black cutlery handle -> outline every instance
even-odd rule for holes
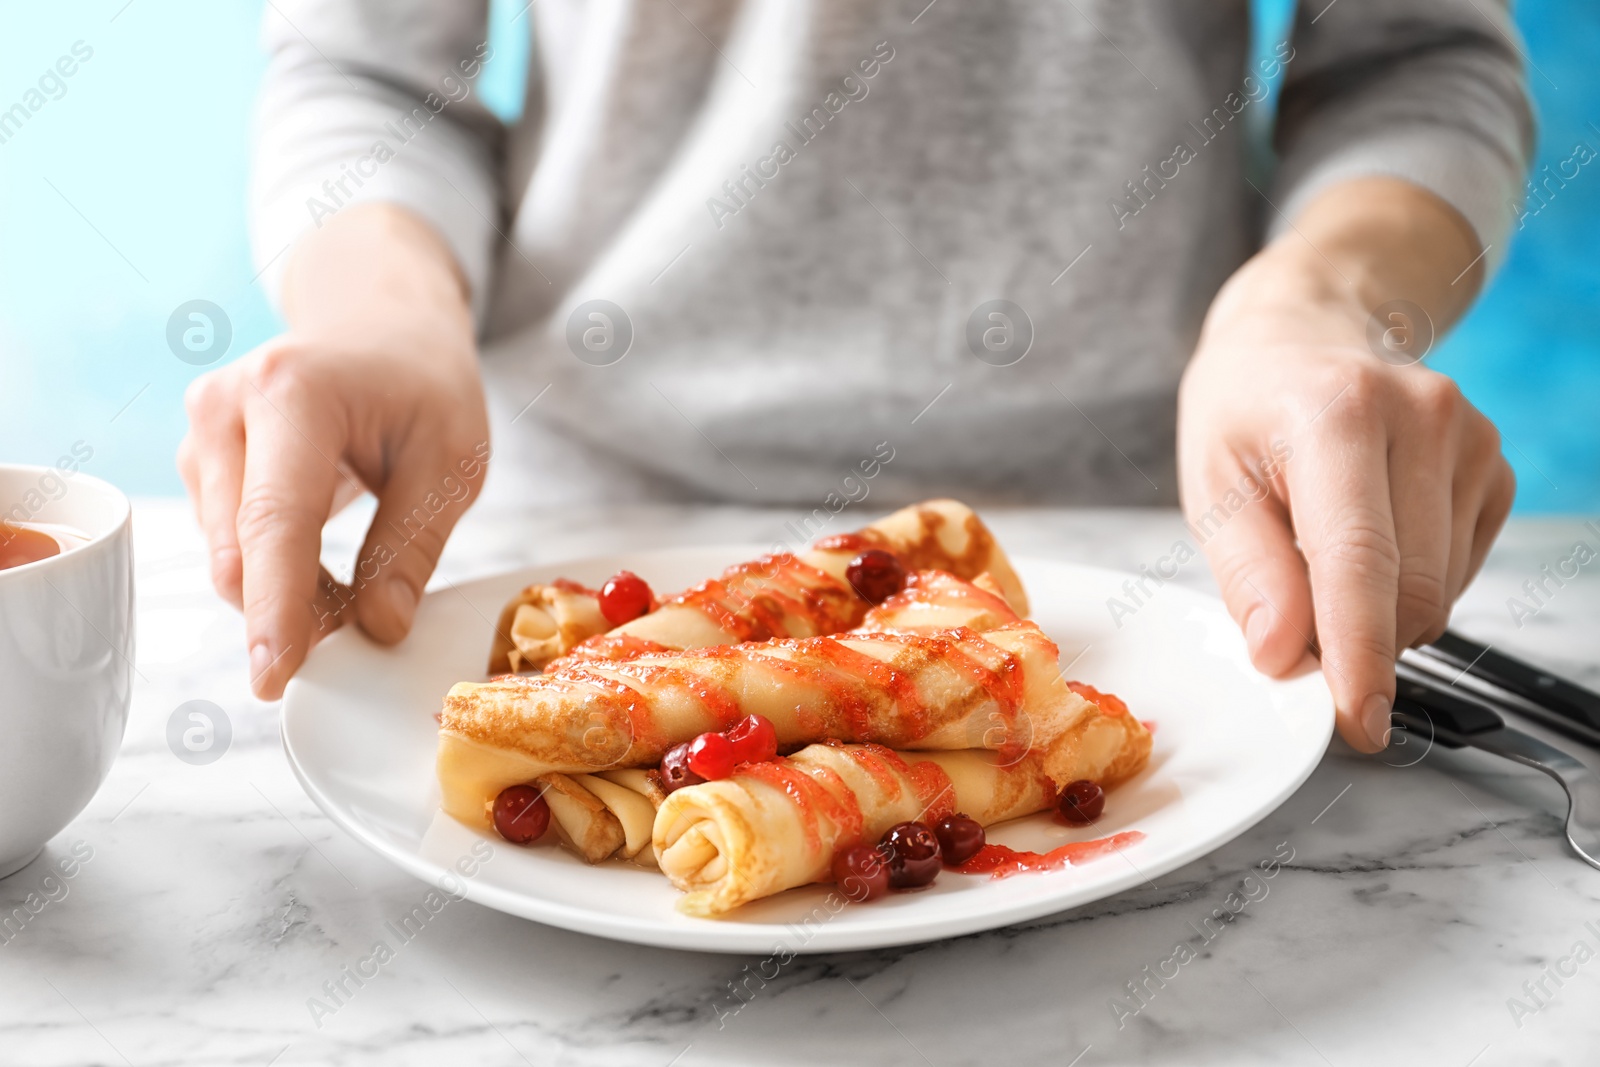
[[[1481,679],[1592,729],[1600,729],[1600,695],[1532,665],[1496,651],[1453,632],[1448,631],[1429,647],[1434,654]]]
[[[1449,729],[1440,718],[1431,714],[1420,705],[1403,697],[1398,697],[1394,704],[1391,717],[1392,726],[1397,731],[1402,730],[1428,742],[1455,749],[1468,746],[1466,736]],[[1391,737],[1391,744],[1395,743]]]
[[[1404,700],[1414,703],[1439,726],[1458,734],[1468,735],[1503,727],[1505,721],[1493,707],[1475,696],[1464,692],[1401,661],[1396,668],[1396,701]]]

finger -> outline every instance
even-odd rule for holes
[[[334,499],[330,514],[338,514],[367,492],[358,479],[357,473],[346,463],[340,462],[338,466],[340,477],[336,484]]]
[[[1333,421],[1323,436],[1304,447],[1304,455],[1289,472],[1294,523],[1308,563],[1322,664],[1336,704],[1340,734],[1356,749],[1373,753],[1386,745],[1394,693],[1395,633],[1399,567],[1387,466],[1387,444],[1379,431],[1359,417],[1359,405],[1354,414],[1324,416]]]
[[[1261,672],[1280,678],[1295,668],[1309,653],[1313,623],[1312,594],[1305,562],[1296,545],[1285,512],[1271,497],[1246,502],[1242,508],[1229,516],[1225,505],[1215,505],[1190,517],[1190,530],[1200,542],[1215,575],[1229,611],[1245,635],[1252,662]]]
[[[1457,595],[1473,580],[1481,568],[1495,540],[1507,519],[1513,506],[1516,489],[1516,481],[1513,469],[1497,452],[1494,458],[1494,471],[1490,478],[1489,485],[1470,531],[1470,547],[1466,554],[1467,562],[1458,585],[1454,586]]]
[[[421,594],[439,559],[448,536],[473,499],[482,480],[481,463],[473,466],[477,476],[468,480],[456,467],[461,458],[440,454],[431,442],[425,442],[426,456],[402,456],[395,462],[393,475],[379,492],[379,504],[357,563],[353,583],[356,589],[356,617],[363,629],[376,640],[389,645],[399,641],[409,632]]]
[[[1450,557],[1446,577],[1446,593],[1452,605],[1470,579],[1469,572],[1474,569],[1473,556],[1478,526],[1482,517],[1486,489],[1458,470],[1452,495],[1451,538]]]
[[[1395,539],[1399,558],[1395,632],[1396,647],[1406,648],[1422,640],[1432,640],[1443,632],[1452,600],[1449,590],[1449,569],[1453,548],[1453,502],[1454,433],[1441,437],[1436,426],[1420,421],[1411,433],[1403,430],[1389,455],[1389,479]]]
[[[308,391],[277,366],[270,353],[245,388],[246,460],[236,528],[243,564],[242,589],[253,690],[264,699],[276,699],[309,650],[314,623],[313,604],[317,596],[321,529],[330,511],[337,473],[328,455],[337,454],[342,444],[330,419],[320,416]]]
[[[315,622],[311,635],[312,647],[341,627],[348,618],[348,610],[355,602],[354,590],[348,585],[339,581],[324,567],[319,565],[317,583],[317,594],[313,602],[312,611]]]
[[[177,469],[184,484],[196,517],[197,523],[199,518],[199,486],[196,462],[194,456],[194,445],[192,429],[180,441],[176,452],[175,461]]]
[[[244,427],[234,376],[212,373],[194,381],[184,397],[192,434],[185,442],[186,465],[192,468],[191,492],[195,500],[197,519],[207,540],[212,581],[217,593],[236,607],[242,607],[242,562],[237,538],[236,525],[244,469],[245,449]]]

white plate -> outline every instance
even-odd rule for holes
[[[1113,622],[1108,597],[1132,605],[1119,572],[1036,559],[1017,560],[1039,623],[1059,642],[1070,676],[1123,696],[1135,714],[1157,725],[1153,759],[1143,774],[1110,793],[1103,818],[1093,827],[1074,831],[1042,815],[1008,824],[990,836],[1003,844],[1042,851],[1062,843],[1136,828],[1146,837],[1122,852],[1064,870],[997,879],[944,872],[930,889],[898,894],[865,905],[829,906],[831,886],[807,886],[746,907],[719,921],[687,917],[674,909],[678,894],[658,872],[613,862],[591,868],[559,847],[519,848],[440,815],[434,769],[436,714],[451,683],[482,678],[494,620],[505,600],[523,584],[565,576],[596,585],[623,567],[639,573],[659,589],[681,589],[761,550],[734,546],[618,555],[524,570],[429,594],[422,602],[412,634],[395,649],[380,648],[350,626],[321,643],[287,691],[281,724],[288,759],[308,794],[334,822],[407,872],[487,906],[563,928],[633,942],[693,950],[760,953],[856,950],[944,938],[1020,922],[1103,898],[1175,869],[1231,840],[1276,808],[1309,776],[1325,750],[1335,720],[1330,695],[1318,674],[1276,683],[1251,669],[1241,636],[1218,601],[1171,586],[1155,589],[1133,613]]]

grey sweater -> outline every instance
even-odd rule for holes
[[[521,120],[502,125],[471,92],[486,63],[505,62],[487,42],[484,0],[275,0],[263,30],[272,58],[259,106],[252,198],[254,249],[273,292],[291,241],[355,201],[402,203],[438,227],[471,282],[496,433],[492,488],[520,500],[704,498],[813,505],[871,493],[885,504],[940,491],[986,502],[1163,503],[1175,500],[1174,393],[1209,301],[1232,270],[1318,191],[1353,176],[1395,175],[1432,190],[1466,216],[1495,262],[1503,251],[1532,137],[1515,32],[1498,0],[1309,0],[1286,48],[1247,71],[1248,0],[537,0],[517,22],[533,35],[533,62]],[[1265,119],[1265,77],[1284,73],[1273,172],[1253,173],[1242,128]]]

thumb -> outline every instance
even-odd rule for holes
[[[379,503],[352,576],[357,621],[370,636],[383,644],[395,644],[408,633],[426,583],[434,570],[450,533],[475,497],[481,485],[484,466],[478,459],[401,464],[379,494]]]

